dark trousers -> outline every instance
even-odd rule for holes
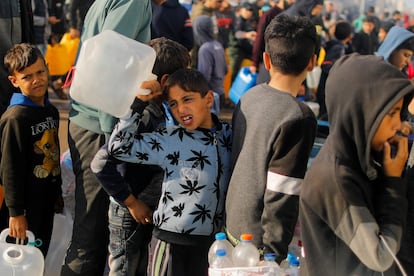
[[[74,173],[76,177],[75,202],[75,213],[72,237],[61,273],[61,275],[97,275],[102,276],[106,263],[108,250],[107,249],[109,239],[108,222],[108,217],[109,197],[103,189],[95,176],[90,169],[90,164],[96,153],[105,141],[105,136],[87,130],[80,127],[73,123],[69,123],[68,144],[70,149]]]

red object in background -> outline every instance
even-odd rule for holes
[[[228,28],[231,24],[232,22],[232,18],[217,18],[217,26],[220,27],[224,27]]]
[[[413,79],[414,77],[414,61],[412,61],[408,66],[408,71],[407,69],[408,77],[409,79]]]

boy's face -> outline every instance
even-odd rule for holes
[[[400,70],[404,69],[410,62],[414,52],[408,49],[400,49],[392,52],[389,58],[389,62]]]
[[[34,102],[40,105],[44,105],[44,97],[48,87],[48,73],[47,68],[45,64],[42,59],[38,58],[35,63],[27,67],[23,70],[19,72],[15,71],[14,74],[8,77],[13,86],[20,88],[22,94],[30,98]]]
[[[402,107],[403,103],[403,99],[400,99],[391,109],[385,116],[382,120],[371,142],[371,149],[377,152],[382,152],[385,142],[389,141],[395,136],[396,132],[401,129],[401,123],[400,114]]]
[[[314,16],[318,16],[322,13],[323,9],[323,5],[319,4],[318,4],[314,6],[311,11],[311,15]]]
[[[364,23],[363,21],[363,24],[362,29],[364,33],[369,34],[372,32],[373,28],[373,23],[365,21]]]
[[[250,19],[252,17],[253,13],[253,11],[249,9],[242,7],[240,10],[240,16],[246,20]]]
[[[387,34],[387,32],[382,28],[380,28],[378,34],[379,42],[383,42]]]
[[[209,129],[213,127],[213,123],[210,109],[214,101],[214,96],[210,90],[204,97],[201,97],[201,94],[197,92],[191,92],[185,91],[177,85],[173,85],[175,86],[170,87],[168,94],[168,103],[171,110],[172,114],[179,124],[190,130],[194,130],[198,128],[204,128]]]

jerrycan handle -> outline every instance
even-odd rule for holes
[[[34,235],[31,231],[27,230],[26,231],[26,235],[28,239],[28,245],[35,246],[36,244],[35,240]],[[5,229],[0,233],[0,242],[6,242],[7,235],[8,237],[10,233],[10,232],[9,228]],[[23,240],[16,238],[16,244],[23,244],[24,240]]]
[[[70,87],[74,78],[75,70],[75,66],[72,66],[67,74],[65,81],[62,87],[62,88],[66,88]]]

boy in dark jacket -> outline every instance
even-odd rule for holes
[[[301,232],[305,254],[301,269],[305,275],[379,275],[390,268],[394,261],[393,257],[399,250],[407,210],[406,184],[402,177],[408,154],[408,145],[407,138],[397,134],[401,127],[401,113],[404,99],[414,92],[414,87],[397,68],[377,57],[353,54],[339,59],[332,68],[326,84],[326,101],[330,123],[330,133],[324,145],[312,163],[305,177],[300,196],[300,216]]]
[[[325,85],[331,68],[337,59],[345,55],[346,51],[347,45],[352,39],[352,26],[347,22],[338,22],[335,26],[335,38],[330,40],[325,43],[324,48],[326,52],[326,56],[324,61],[321,67],[322,71],[317,91],[317,97],[318,103],[320,107],[319,112],[319,118],[324,120],[328,120],[326,112],[325,97]]]
[[[14,93],[8,108],[0,120],[1,156],[0,178],[3,182],[5,193],[5,201],[9,211],[10,218],[9,222],[10,236],[21,239],[26,238],[26,230],[32,231],[37,239],[42,239],[41,252],[46,256],[51,238],[55,207],[55,203],[62,202],[61,193],[60,152],[58,137],[59,117],[58,111],[49,101],[46,96],[48,85],[48,73],[45,61],[39,49],[29,44],[16,44],[5,56],[5,65],[9,72],[9,79],[13,86],[20,89],[21,93]]]

